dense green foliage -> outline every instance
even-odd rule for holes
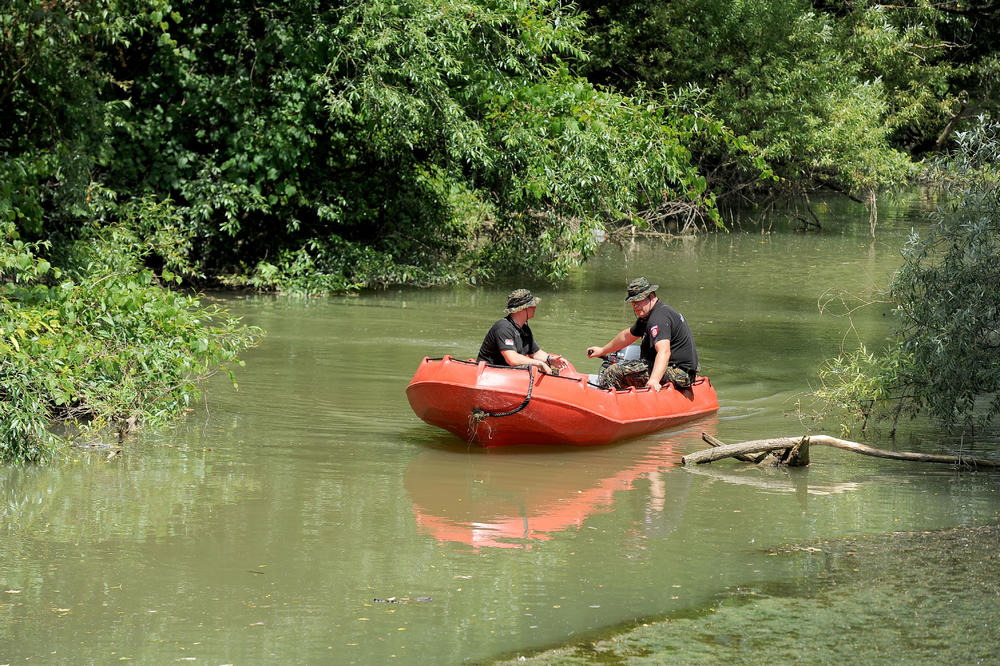
[[[800,0],[603,3],[389,0],[329,4],[306,0],[278,3],[95,0],[71,4],[16,0],[0,10],[0,112],[15,121],[0,132],[1,211],[29,241],[73,236],[97,187],[123,206],[134,196],[169,207],[172,255],[149,254],[152,268],[168,267],[191,280],[207,277],[267,289],[321,292],[390,284],[484,279],[501,272],[529,272],[557,279],[594,249],[594,228],[626,222],[645,224],[671,214],[712,224],[718,198],[773,188],[768,163],[782,176],[782,189],[802,190],[819,183],[857,194],[900,182],[913,173],[909,155],[942,137],[963,106],[987,105],[997,74],[995,17],[977,4],[952,11],[922,2],[890,7],[844,1],[815,6]],[[133,220],[143,229],[156,228],[140,215]]]
[[[242,326],[222,311],[166,287],[177,278],[162,264],[189,267],[187,236],[182,232],[176,210],[168,203],[122,195],[103,187],[99,175],[115,155],[112,130],[131,109],[120,93],[129,83],[113,78],[108,62],[121,57],[132,41],[159,35],[158,3],[146,3],[146,12],[121,16],[118,3],[63,3],[5,2],[0,14],[0,140],[0,434],[0,462],[43,460],[62,439],[51,427],[53,422],[71,422],[98,434],[109,428],[122,435],[139,426],[161,424],[184,409],[198,393],[198,382],[225,363],[237,363],[237,353],[253,344],[259,332]],[[146,264],[157,264],[156,274]]]
[[[16,239],[8,223],[0,240],[0,372],[0,462],[41,460],[60,439],[48,427],[53,420],[83,423],[94,432],[110,426],[122,435],[142,425],[161,425],[191,404],[198,394],[198,382],[226,363],[237,363],[236,354],[253,343],[258,331],[243,326],[216,307],[204,307],[196,297],[181,295],[160,285],[175,278],[168,270],[157,276],[141,266],[137,240],[130,231],[111,227],[92,232],[99,235],[76,244],[75,270],[62,271],[41,257],[46,244],[30,244]]]
[[[717,124],[702,124],[666,102],[600,90],[574,72],[573,63],[584,58],[582,21],[563,3],[372,1],[332,6],[301,0],[260,4],[175,2],[158,35],[148,32],[129,46],[121,63],[109,58],[110,76],[128,83],[117,97],[130,105],[109,136],[114,149],[103,179],[108,188],[173,200],[191,243],[190,261],[203,273],[226,275],[262,288],[333,291],[385,284],[487,277],[498,271],[530,271],[557,278],[593,249],[593,228],[666,200],[687,201],[713,220],[714,204],[686,146],[695,136],[732,146],[742,156],[752,149]]]
[[[823,385],[818,397],[847,409],[864,424],[881,419],[898,419],[900,415],[928,414],[946,426],[981,426],[992,422],[1000,413],[1000,205],[1000,124],[986,123],[957,136],[959,147],[939,175],[949,190],[948,202],[937,211],[931,230],[924,236],[913,234],[903,251],[904,263],[887,291],[898,322],[896,336],[885,349],[874,353],[863,349],[831,362],[822,372]]]
[[[1000,20],[988,1],[948,5],[915,0],[889,5],[852,0],[813,3],[806,0],[684,0],[668,2],[610,2],[582,0],[581,6],[593,16],[592,77],[627,89],[637,85],[674,88],[692,84],[705,90],[705,106],[735,132],[744,135],[762,148],[766,158],[793,191],[822,186],[856,194],[902,182],[912,173],[909,156],[938,146],[948,136],[953,120],[996,108],[1000,62],[997,57]],[[712,186],[721,198],[728,191],[745,192],[746,179],[726,167],[726,157],[708,149],[701,154],[703,171],[713,174]]]

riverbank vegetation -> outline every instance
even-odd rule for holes
[[[844,409],[851,420],[843,425],[844,431],[887,422],[893,433],[900,418],[928,414],[943,426],[971,433],[992,423],[1000,413],[1000,285],[1000,168],[1000,125],[988,121],[958,135],[958,147],[938,162],[939,182],[948,195],[934,217],[933,224],[923,235],[914,232],[903,249],[903,263],[882,298],[892,307],[896,329],[887,346],[872,352],[863,347],[832,360],[821,372],[822,387],[816,392],[821,403]]]
[[[124,429],[174,411],[191,396],[192,381],[218,362],[232,362],[258,335],[173,289],[224,285],[270,291],[327,294],[395,284],[475,283],[514,271],[556,281],[593,252],[602,230],[631,225],[686,232],[731,223],[730,207],[828,187],[860,199],[915,176],[917,159],[946,144],[972,113],[989,112],[996,104],[998,20],[987,5],[812,3],[789,1],[648,3],[379,0],[345,3],[164,0],[10,1],[0,8],[0,277],[3,288],[5,458],[36,458],[50,437],[41,425],[48,418],[83,416]]]
[[[217,307],[203,305],[200,299],[171,290],[164,283],[176,279],[167,269],[157,275],[142,266],[143,253],[137,249],[139,242],[129,231],[110,227],[85,231],[79,243],[62,248],[75,256],[63,256],[60,269],[42,257],[50,247],[45,243],[26,243],[16,239],[9,223],[0,239],[0,274],[5,282],[0,292],[0,372],[0,462],[34,462],[46,458],[62,440],[51,427],[54,422],[106,437],[109,431],[121,438],[142,425],[162,425],[189,406],[199,396],[199,381],[228,364],[238,364],[237,354],[254,343],[261,332],[242,325]]]

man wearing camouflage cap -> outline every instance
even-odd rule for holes
[[[536,307],[541,299],[534,297],[528,289],[517,289],[509,295],[505,311],[506,316],[495,323],[486,335],[481,346],[477,360],[496,365],[521,366],[536,366],[546,373],[552,373],[553,369],[572,368],[568,361],[558,354],[549,354],[540,348],[534,339],[527,321],[534,317]]]
[[[631,327],[625,329],[605,345],[589,347],[587,351],[588,357],[604,356],[624,348],[641,338],[640,361],[620,361],[604,369],[601,374],[601,385],[614,388],[624,388],[628,386],[648,386],[658,391],[663,383],[671,381],[679,387],[687,387],[694,381],[699,365],[697,352],[690,328],[683,316],[673,308],[658,300],[656,293],[658,285],[652,284],[644,276],[629,282],[625,302],[631,302],[637,319]]]

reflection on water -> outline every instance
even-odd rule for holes
[[[347,298],[292,300],[273,298],[229,299],[234,311],[270,333],[237,373],[238,392],[221,376],[208,385],[207,400],[173,429],[144,433],[114,459],[77,450],[50,468],[0,469],[0,663],[167,663],[457,663],[559,642],[649,615],[703,613],[731,589],[778,584],[790,589],[825,572],[822,557],[793,561],[769,556],[769,548],[787,542],[994,522],[1000,510],[997,476],[867,458],[835,450],[814,451],[809,469],[760,471],[729,460],[690,470],[679,465],[680,457],[702,446],[702,430],[730,442],[803,432],[793,410],[821,362],[842,350],[848,321],[819,315],[816,302],[833,285],[859,294],[881,285],[898,264],[898,250],[912,222],[882,211],[877,238],[870,238],[867,211],[847,207],[824,233],[729,233],[672,243],[646,242],[623,248],[610,245],[561,289],[526,283],[543,301],[531,326],[542,347],[565,355],[583,372],[595,371],[583,350],[623,329],[634,317],[621,294],[627,279],[643,273],[660,283],[662,296],[691,321],[705,372],[719,391],[719,414],[641,439],[593,449],[471,451],[457,439],[419,421],[409,409],[403,389],[423,356],[474,356],[487,328],[501,315],[511,286],[388,291]],[[850,323],[866,341],[877,344],[887,329],[881,312],[858,312]],[[904,449],[940,446],[930,434],[914,430]],[[390,604],[373,601],[392,598],[425,602]]]
[[[474,455],[448,450],[428,449],[420,453],[408,467],[404,479],[418,527],[438,540],[456,542],[474,547],[531,548],[533,544],[551,539],[554,533],[580,528],[589,516],[612,509],[616,494],[634,491],[640,478],[648,482],[647,512],[662,514],[670,493],[670,507],[682,507],[687,477],[675,475],[669,488],[664,477],[666,468],[680,464],[679,444],[689,444],[695,433],[687,432],[675,440],[643,441],[615,446],[575,450],[568,456],[566,450],[537,450],[530,453],[503,451]],[[713,416],[698,422],[698,426],[711,432]]]
[[[755,488],[766,492],[789,493],[797,495],[826,495],[844,493],[859,490],[862,483],[856,480],[830,483],[811,481],[801,469],[777,467],[769,468],[760,468],[745,466],[733,468],[732,466],[702,465],[687,467],[685,471],[690,474],[703,476],[715,481]]]

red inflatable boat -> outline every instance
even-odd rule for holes
[[[657,392],[647,388],[620,390],[602,389],[589,382],[588,376],[566,370],[558,376],[543,374],[534,369],[495,366],[446,357],[439,359],[424,358],[405,391],[414,413],[427,423],[449,431],[466,441],[488,447],[565,444],[584,446],[604,444],[661,430],[718,410],[718,402],[715,390],[707,377],[701,377],[689,388],[677,389],[670,383]]]

